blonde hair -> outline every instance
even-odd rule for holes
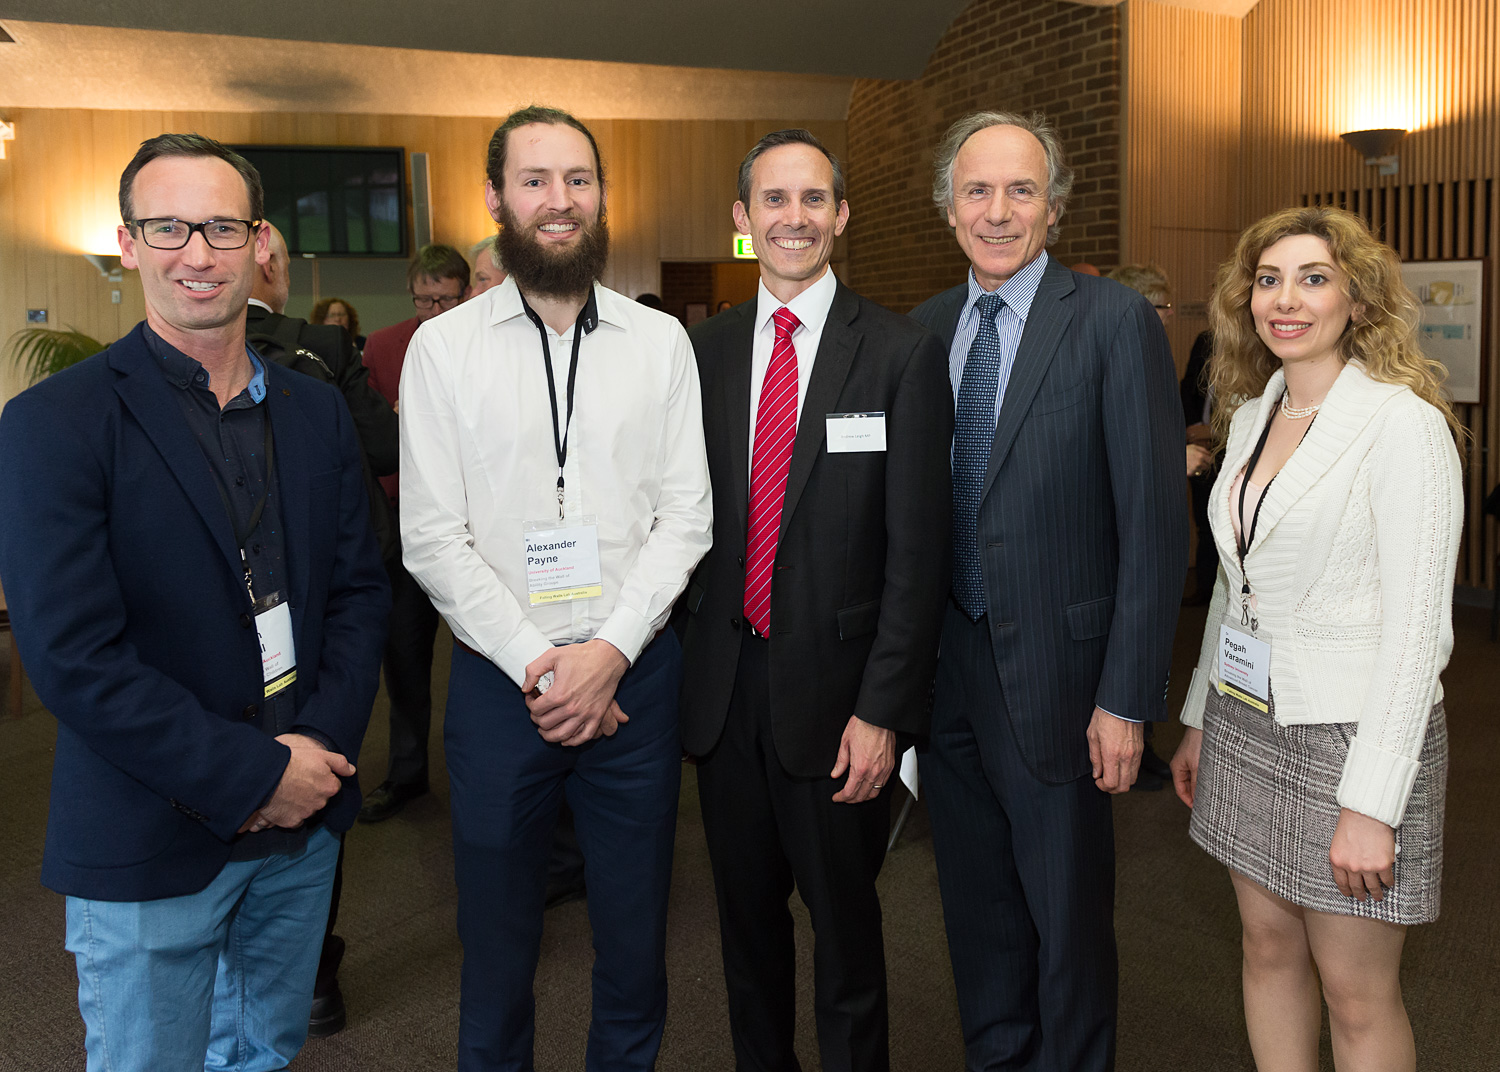
[[[1458,420],[1442,388],[1447,372],[1442,364],[1424,356],[1417,339],[1421,307],[1402,279],[1399,258],[1391,248],[1374,237],[1362,219],[1335,207],[1286,208],[1265,217],[1242,233],[1232,257],[1220,267],[1208,311],[1215,345],[1208,375],[1214,394],[1213,428],[1220,443],[1226,441],[1231,418],[1240,405],[1260,396],[1280,363],[1257,334],[1249,303],[1261,256],[1268,247],[1289,236],[1310,235],[1323,239],[1345,280],[1346,296],[1363,309],[1350,320],[1337,343],[1342,360],[1361,360],[1366,374],[1376,381],[1403,385],[1440,411],[1463,452],[1469,433]]]

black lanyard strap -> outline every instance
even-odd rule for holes
[[[262,414],[264,434],[263,445],[263,455],[265,462],[265,477],[261,494],[253,508],[247,524],[241,530],[227,492],[217,471],[214,471],[215,484],[234,532],[235,544],[239,550],[246,588],[253,600],[252,572],[245,549],[246,542],[259,524],[267,502],[274,471],[274,439],[269,410]]]
[[[555,377],[552,365],[550,341],[546,325],[521,294],[523,309],[539,331],[554,433],[554,443],[558,467],[557,488],[559,519],[563,518],[564,488],[564,471],[568,450],[568,439],[574,407],[576,378],[581,342],[584,336],[597,328],[597,304],[592,286],[575,323],[566,391],[566,418],[560,421]]]
[[[1280,405],[1279,401],[1275,406],[1243,471],[1240,483],[1238,513],[1240,528],[1236,543],[1242,576],[1242,624],[1249,621],[1248,602],[1251,590],[1246,569],[1246,558],[1253,541],[1261,510],[1264,505],[1271,486],[1279,472],[1271,476],[1262,489],[1248,527],[1245,524],[1245,505],[1248,485],[1267,444],[1270,431]],[[1298,442],[1298,448],[1306,437],[1316,419],[1315,413]]]

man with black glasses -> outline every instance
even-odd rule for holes
[[[127,1071],[286,1067],[304,1040],[341,832],[360,806],[354,768],[375,691],[390,597],[369,521],[358,439],[336,389],[262,360],[246,346],[245,311],[256,271],[270,256],[259,175],[242,157],[202,136],[167,134],[144,143],[121,177],[119,239],[124,267],[140,271],[147,319],[105,352],[45,380],[6,404],[0,426],[0,567],[17,636],[38,695],[59,721],[42,882],[66,896],[66,945],[76,958],[89,1067]]]
[[[389,760],[387,777],[366,797],[359,819],[367,823],[383,821],[397,814],[410,800],[428,792],[428,743],[431,721],[431,687],[433,652],[439,617],[428,597],[405,570],[398,555],[390,569],[393,603],[384,667],[390,712]],[[371,385],[394,407],[398,407],[399,384],[408,346],[419,325],[459,305],[469,295],[470,269],[464,257],[453,247],[436,244],[423,247],[408,267],[407,281],[416,316],[370,334],[363,354]],[[398,475],[381,478],[394,512],[398,511]]]

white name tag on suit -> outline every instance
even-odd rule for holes
[[[279,592],[256,602],[255,623],[263,665],[264,697],[271,697],[296,681],[296,658],[289,604],[281,600]]]
[[[602,573],[598,545],[598,526],[594,517],[583,517],[577,522],[565,524],[557,521],[529,522],[524,525],[525,564],[530,606],[536,606],[597,597],[602,594]]]
[[[826,415],[826,436],[828,453],[882,452],[887,450],[885,412],[868,412],[864,413],[831,413]]]
[[[1227,624],[1221,624],[1217,660],[1220,693],[1231,695],[1263,712],[1269,712],[1269,671],[1271,645]]]

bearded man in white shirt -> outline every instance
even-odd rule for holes
[[[554,109],[529,107],[505,119],[488,146],[486,197],[509,276],[502,285],[418,328],[400,382],[404,562],[451,625],[456,641],[445,722],[463,964],[459,1070],[532,1068],[533,980],[540,947],[548,846],[559,802],[567,797],[588,868],[596,964],[587,1068],[617,1070],[654,1068],[666,1011],[665,926],[680,775],[677,702],[682,653],[665,620],[710,540],[711,509],[698,380],[690,344],[679,322],[596,284],[607,255],[603,170],[594,138],[578,119]]]

